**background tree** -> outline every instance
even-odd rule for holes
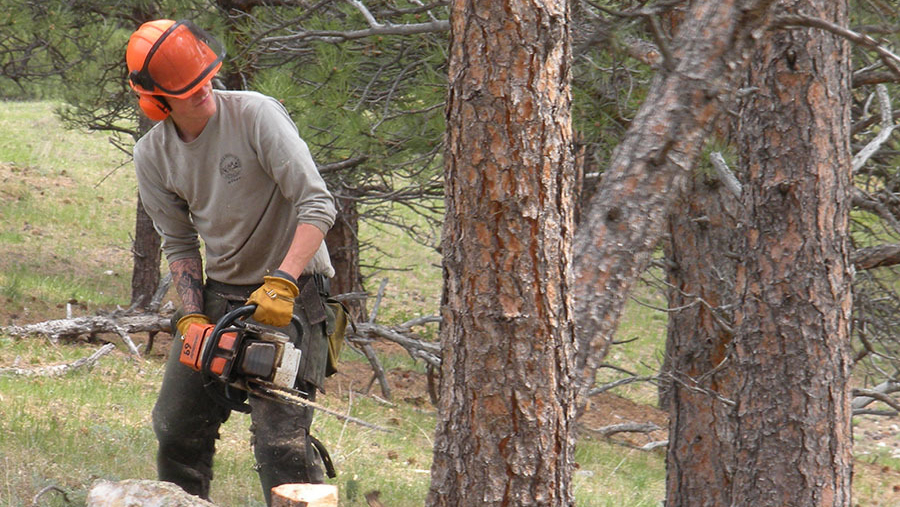
[[[446,202],[447,210],[443,240],[444,276],[440,418],[436,436],[429,505],[568,505],[572,504],[573,424],[574,407],[571,374],[571,348],[574,342],[570,293],[571,242],[573,233],[573,164],[570,110],[568,8],[565,0],[493,3],[458,0],[451,11],[450,90],[447,109]]]
[[[660,50],[663,60],[644,101],[622,141],[616,148],[609,166],[580,223],[575,242],[575,295],[579,345],[576,360],[582,404],[594,383],[596,371],[605,357],[626,298],[636,278],[648,263],[652,249],[656,246],[674,199],[683,191],[688,175],[717,116],[734,92],[736,76],[746,63],[746,52],[754,43],[754,31],[766,25],[771,0],[748,1],[692,2],[686,13],[684,23],[671,43]],[[652,16],[658,12],[648,8],[637,13],[643,16]]]
[[[740,239],[735,233],[741,215],[740,196],[732,193],[711,170],[702,170],[705,164],[695,169],[685,195],[677,202],[670,218],[666,245],[665,268],[669,314],[665,361],[661,374],[661,407],[669,411],[666,505],[672,507],[731,505],[731,482],[734,471],[733,455],[734,407],[726,398],[736,391],[739,381],[732,354],[733,314],[735,303],[735,272],[739,261]]]
[[[849,46],[845,39],[805,28],[774,32],[762,41],[753,58],[747,84],[757,89],[742,100],[738,141],[741,164],[748,174],[742,201],[746,213],[741,232],[744,260],[738,267],[736,289],[741,299],[735,311],[735,338],[734,357],[741,384],[735,395],[735,469],[731,505],[850,506],[851,457],[849,390],[850,354],[851,269],[849,262],[850,149]],[[782,0],[778,7],[788,13],[805,12],[842,26],[847,23],[847,3],[821,0]]]
[[[727,455],[735,424],[727,401],[734,400],[736,367],[731,351],[734,267],[742,258],[726,253],[742,251],[733,247],[735,226],[729,220],[729,200],[739,199],[724,189],[723,178],[716,177],[714,199],[708,199],[709,192],[691,193],[688,206],[679,206],[673,214],[669,272],[669,332],[663,376],[664,400],[671,400],[668,469],[668,502],[673,505],[729,505],[730,490],[718,486],[730,484],[733,466],[711,464],[734,459]],[[897,274],[893,269],[895,246],[889,241],[896,236],[896,217],[891,210],[896,195],[884,185],[896,179],[892,108],[886,84],[896,81],[900,75],[890,69],[896,64],[882,50],[874,48],[866,33],[883,37],[897,34],[891,23],[897,8],[880,2],[864,2],[855,6],[856,25],[851,31],[845,24],[817,17],[780,14],[774,21],[779,31],[790,25],[816,26],[816,37],[827,33],[855,41],[853,85],[857,91],[850,100],[855,121],[851,130],[857,154],[852,162],[856,182],[853,203],[856,208],[850,236],[855,249],[852,257],[857,270],[854,280],[853,334],[857,344],[854,371],[864,373],[871,389],[854,389],[853,413],[896,414],[898,403],[886,395],[897,390],[896,331],[897,294],[892,286]],[[891,410],[864,408],[876,401],[884,402]],[[696,244],[706,246],[711,255],[695,249]],[[738,173],[746,185],[752,183],[744,174]],[[701,318],[700,313],[717,317],[713,320]],[[756,86],[748,83],[746,90],[756,90]]]

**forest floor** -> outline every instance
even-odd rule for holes
[[[876,507],[900,506],[900,470],[895,466],[900,458],[900,422],[895,418],[868,416],[854,417],[855,473],[865,475],[867,487],[877,490],[878,503],[865,503]],[[649,405],[638,403],[619,395],[607,392],[592,397],[585,413],[579,420],[579,426],[594,438],[600,438],[594,430],[607,426],[626,423],[652,423],[660,428],[648,433],[620,433],[607,438],[612,442],[632,448],[667,439],[668,418],[666,412]],[[392,392],[390,403],[414,405],[426,409],[431,408],[425,374],[405,368],[394,368],[385,372]],[[352,362],[326,381],[326,393],[343,392],[350,386],[369,386],[373,371],[364,363]],[[33,300],[30,305],[13,310],[0,304],[0,326],[24,321],[35,322],[34,314],[57,314],[61,309],[51,309],[39,300]],[[171,338],[167,333],[159,333],[148,356],[163,358],[169,350]],[[392,343],[376,342],[375,346],[377,354],[406,354],[402,348]],[[377,382],[372,385],[368,394],[383,397]],[[658,447],[654,452],[664,456],[664,447]],[[894,463],[883,463],[889,459]],[[855,489],[860,484],[854,482]]]
[[[900,457],[900,419],[872,416],[856,416],[854,420],[854,437],[855,471],[864,473],[868,483],[882,492],[880,502],[876,504],[865,504],[880,507],[900,507],[900,471],[895,466],[879,463],[880,458],[890,457],[896,462]],[[625,423],[654,424],[661,429],[646,433],[619,433],[608,438],[613,442],[633,448],[667,439],[668,416],[666,412],[650,405],[642,404],[609,392],[592,396],[584,415],[579,420],[579,427],[589,433],[603,427]],[[391,402],[412,404],[422,408],[430,405],[426,374],[408,369],[396,368],[385,372],[392,393]],[[360,363],[353,363],[354,368],[346,368],[326,380],[326,392],[341,392],[341,386],[368,386],[372,378],[372,370]],[[406,353],[399,345],[377,341],[374,345],[378,355]],[[370,390],[370,394],[382,396],[376,381]],[[156,353],[168,350],[168,344],[161,343]],[[658,447],[654,452],[665,454],[665,447]]]

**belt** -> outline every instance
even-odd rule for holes
[[[262,285],[260,284],[242,285],[230,284],[207,278],[206,283],[206,288],[219,294],[229,300],[246,300],[250,295],[254,291]],[[319,293],[324,294],[328,294],[329,290],[329,281],[324,275],[318,274],[311,275],[301,275],[297,280],[298,289],[302,290],[310,280],[314,282]]]

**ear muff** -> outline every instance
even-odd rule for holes
[[[161,121],[165,119],[169,116],[171,109],[166,101],[163,97],[144,94],[139,95],[139,106],[147,117],[154,121]]]

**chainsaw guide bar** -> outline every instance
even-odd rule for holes
[[[391,433],[390,429],[370,423],[361,419],[338,412],[303,397],[299,391],[251,381],[247,383],[253,394],[285,403],[306,406],[333,416],[339,419],[354,423],[368,428]]]

